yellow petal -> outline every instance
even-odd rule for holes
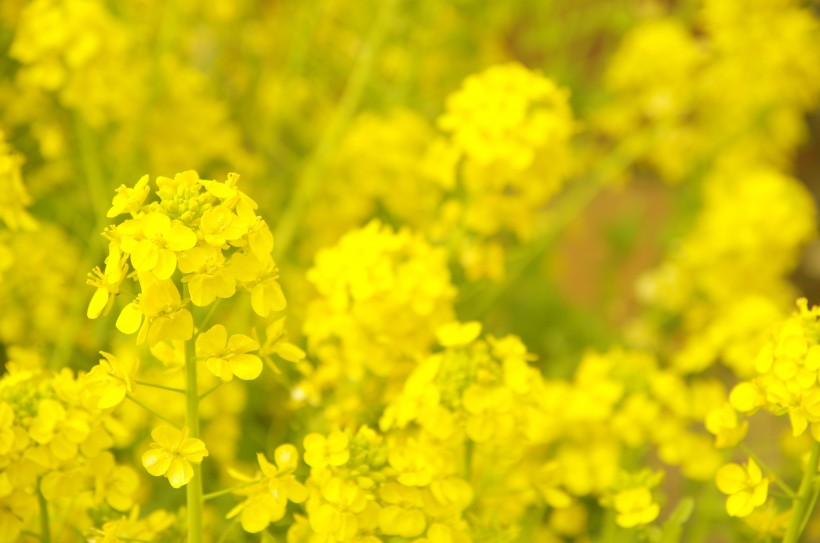
[[[479,336],[481,331],[481,323],[474,321],[463,323],[456,322],[450,323],[440,326],[436,331],[436,336],[441,346],[448,347],[462,346],[469,344]]]
[[[725,494],[734,494],[746,488],[748,483],[748,477],[746,471],[737,464],[731,463],[721,467],[716,474],[716,483],[721,492]]]
[[[183,439],[183,432],[169,425],[160,425],[152,430],[151,435],[154,441],[163,448],[172,449],[177,447]]]
[[[179,488],[189,482],[193,476],[193,468],[189,462],[179,457],[172,458],[172,460],[165,474],[173,488]]]
[[[152,269],[157,278],[162,280],[171,278],[176,268],[177,262],[176,256],[174,252],[167,249],[159,249],[157,252],[157,261],[155,265]]]
[[[156,476],[161,476],[165,474],[169,467],[171,462],[171,456],[166,450],[158,448],[152,448],[145,452],[142,458],[143,465],[150,474]]]
[[[137,303],[133,302],[125,306],[121,312],[116,322],[116,328],[126,334],[133,334],[138,330],[142,321],[143,315]]]
[[[109,293],[107,289],[101,287],[97,288],[89,303],[87,310],[87,317],[90,319],[94,319],[98,318],[108,303]]]
[[[251,502],[249,499],[249,503],[243,508],[240,518],[242,529],[249,533],[257,533],[261,532],[267,528],[271,521],[270,517],[266,508],[257,502]]]
[[[196,342],[196,351],[202,356],[224,352],[226,346],[228,337],[226,328],[220,324],[216,324],[207,331],[198,335]]]
[[[166,238],[167,246],[174,251],[184,251],[192,248],[196,245],[197,237],[194,232],[179,221],[174,221],[170,226],[169,232]]]
[[[159,249],[154,243],[149,240],[141,240],[135,245],[134,250],[131,255],[131,262],[135,270],[140,272],[151,271],[156,265],[159,258]]]
[[[226,346],[227,350],[240,353],[245,353],[259,349],[259,344],[252,338],[243,334],[234,334],[229,339]]]
[[[209,454],[203,441],[199,439],[189,437],[183,441],[183,442],[179,447],[179,453],[185,457],[189,461],[193,463],[201,463],[204,457]]]
[[[255,355],[247,354],[237,354],[231,362],[232,371],[235,376],[244,380],[252,380],[257,378],[261,373],[263,366],[261,359]]]
[[[730,516],[739,517],[746,517],[753,511],[754,507],[751,494],[745,491],[728,496],[726,507],[727,512]]]

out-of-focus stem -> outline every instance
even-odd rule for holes
[[[808,463],[805,470],[795,499],[791,516],[783,539],[783,543],[798,543],[802,536],[804,525],[804,517],[811,514],[809,507],[812,501],[812,495],[813,487],[818,471],[818,461],[820,461],[820,442],[814,442]]]
[[[40,539],[41,543],[51,543],[50,524],[48,510],[48,505],[40,487],[40,482],[38,482],[38,488],[37,493],[40,511],[40,524],[41,528],[40,533]]]
[[[376,54],[381,48],[395,18],[396,10],[400,0],[383,0],[381,9],[372,27],[367,39],[362,46],[355,65],[352,70],[343,94],[321,139],[308,161],[298,181],[288,204],[279,220],[275,235],[277,256],[285,255],[292,244],[296,228],[312,198],[321,173],[321,169],[330,151],[335,147],[357,110],[372,71]]]
[[[110,200],[104,174],[101,168],[94,135],[79,112],[74,115],[74,125],[82,172],[85,179],[90,201],[95,212],[96,220],[86,239],[93,240],[107,225],[107,204]],[[76,284],[72,288],[72,295],[65,313],[70,316],[62,326],[60,335],[56,341],[49,363],[50,369],[59,369],[65,366],[69,360],[84,312],[80,309],[90,299],[91,291],[86,285],[86,274],[98,259],[101,249],[99,244],[95,242],[87,244],[77,272]]]
[[[159,413],[155,410],[146,404],[137,399],[133,395],[129,394],[125,397],[143,409],[147,412],[161,420],[166,422],[174,427],[178,429],[180,428],[179,424],[178,424],[171,419]]]

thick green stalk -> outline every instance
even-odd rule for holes
[[[200,438],[199,404],[199,396],[197,374],[197,365],[194,338],[185,343],[186,404],[186,424],[189,430],[189,437]],[[203,499],[201,464],[193,464],[194,476],[187,486],[188,543],[202,543],[203,539],[202,513]],[[187,284],[185,288],[187,298]]]
[[[802,535],[804,524],[804,518],[812,513],[809,510],[812,500],[813,487],[817,472],[818,461],[820,461],[820,443],[816,442],[813,445],[808,464],[804,473],[795,499],[791,516],[786,532],[783,539],[783,543],[798,543]]]

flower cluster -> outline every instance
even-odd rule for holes
[[[492,262],[503,255],[502,245],[494,237],[506,231],[524,240],[532,238],[541,226],[539,219],[540,212],[564,183],[571,169],[570,141],[575,128],[568,92],[549,79],[516,63],[495,66],[467,78],[459,89],[448,97],[445,110],[436,122],[443,135],[431,145],[426,156],[435,177],[449,192],[441,222],[432,234],[460,247],[461,262],[471,278],[488,277],[500,280],[505,271]]]
[[[746,172],[721,172],[707,179],[703,187],[703,206],[690,230],[664,262],[643,279],[639,286],[642,297],[650,305],[667,314],[667,320],[678,318],[682,344],[673,355],[675,366],[686,372],[702,371],[719,359],[742,376],[750,375],[752,361],[767,329],[787,314],[787,302],[793,295],[787,276],[796,267],[799,251],[817,235],[813,205],[810,196],[797,180],[770,169],[759,169]]]
[[[687,2],[400,0],[356,4],[339,0],[202,1],[4,0],[0,2],[0,102],[0,191],[0,543],[249,543],[499,543],[751,541],[794,543],[820,539],[815,510],[820,498],[820,307],[810,307],[820,269],[814,171],[818,171],[816,113],[820,105],[820,21],[817,10],[798,0],[692,0]]]
[[[777,415],[788,415],[794,435],[801,435],[811,426],[812,436],[820,442],[820,413],[817,406],[820,401],[820,386],[817,381],[820,368],[820,306],[809,309],[807,299],[799,299],[797,312],[779,326],[770,339],[763,347],[754,361],[756,376],[750,380],[742,382],[733,389],[729,398],[732,406],[740,413],[750,414],[763,408]]]
[[[15,360],[7,364],[8,372],[0,381],[0,497],[2,505],[0,541],[11,543],[20,541],[22,531],[37,523],[88,534],[99,520],[116,522],[123,515],[136,514],[135,504],[139,483],[139,476],[129,465],[118,462],[112,449],[115,445],[114,420],[111,406],[100,407],[91,385],[94,378],[91,374],[76,374],[66,369],[54,375],[42,370],[22,353],[16,353]],[[169,522],[151,532],[158,535],[173,524],[172,517]],[[133,517],[135,525],[143,522]]]
[[[445,253],[408,230],[394,231],[376,220],[363,228],[346,234],[337,245],[320,251],[313,266],[307,273],[308,280],[315,286],[318,295],[308,304],[304,327],[309,352],[317,359],[317,366],[306,378],[303,387],[314,394],[326,392],[335,398],[336,417],[347,417],[362,412],[371,401],[381,402],[395,394],[418,357],[427,352],[434,342],[436,327],[452,319],[455,290],[452,286]],[[366,374],[383,379],[379,390],[360,389]],[[401,312],[402,319],[394,318]]]
[[[641,159],[655,169],[662,179],[677,183],[697,174],[697,169],[705,162],[715,161],[728,168],[747,168],[749,164],[780,167],[789,159],[804,136],[800,118],[820,94],[820,53],[811,46],[820,27],[810,11],[794,0],[763,0],[748,10],[739,2],[705,0],[700,3],[700,16],[696,22],[687,23],[679,19],[659,18],[646,21],[629,33],[607,68],[606,85],[613,98],[611,104],[599,112],[595,123],[602,132],[614,138],[625,138],[637,147]],[[747,78],[749,73],[755,73],[754,83]]]
[[[126,214],[131,217],[104,232],[110,243],[105,272],[96,268],[89,282],[98,288],[88,308],[89,317],[96,318],[111,304],[127,274],[127,263],[135,270],[140,286],[140,296],[123,308],[117,320],[117,328],[128,335],[139,331],[137,342],[153,346],[161,341],[190,340],[193,334],[193,322],[187,303],[200,307],[211,305],[217,299],[229,298],[239,289],[249,293],[254,311],[262,317],[283,309],[286,303],[278,279],[278,269],[272,258],[273,238],[266,223],[255,214],[256,203],[235,187],[239,176],[232,173],[225,182],[201,180],[195,172],[187,171],[170,178],[160,177],[156,180],[158,200],[145,204],[150,189],[146,175],[132,188],[120,186],[108,214],[111,218]],[[172,278],[178,269],[188,297],[184,300]]]

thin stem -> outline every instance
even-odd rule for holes
[[[197,364],[194,338],[185,342],[186,407],[186,423],[191,437],[200,438],[199,403],[200,399],[198,391]],[[202,511],[203,501],[202,478],[201,464],[193,464],[194,475],[187,487],[188,543],[202,543],[203,539]],[[184,295],[188,298],[187,284],[183,284]]]
[[[796,492],[781,479],[767,464],[763,462],[755,452],[746,445],[741,443],[738,447],[749,456],[765,471],[773,478],[774,483],[778,485],[787,495],[790,499],[794,500],[797,496]]]
[[[482,291],[473,291],[473,295],[481,294],[483,298],[476,300],[470,309],[466,307],[468,300],[465,296],[456,302],[459,313],[477,319],[483,317],[524,274],[553,244],[561,232],[577,218],[611,181],[628,168],[654,140],[654,132],[644,137],[625,142],[603,160],[587,178],[571,182],[566,192],[561,195],[550,212],[549,221],[539,238],[534,240],[515,254],[511,254],[509,260],[511,264],[503,282],[492,286]]]
[[[217,298],[211,305],[210,309],[206,316],[202,320],[199,324],[199,328],[203,330],[207,327],[217,308],[221,299]]]
[[[143,381],[139,380],[131,380],[136,384],[169,391],[185,394],[185,390],[181,389],[153,383]],[[120,381],[127,384],[127,381],[121,377],[112,374],[111,377]]]
[[[214,385],[199,396],[200,401],[205,398],[220,387],[223,383],[223,381],[220,381]]]
[[[169,418],[159,413],[155,410],[149,406],[137,399],[133,395],[129,394],[125,396],[134,403],[142,408],[149,413],[158,418],[166,422],[176,428],[181,429],[180,425]]]
[[[296,230],[304,212],[311,201],[317,185],[322,178],[321,169],[330,151],[334,148],[357,111],[375,63],[376,54],[381,48],[392,25],[399,0],[384,0],[380,11],[372,27],[367,39],[362,46],[343,93],[328,125],[299,179],[288,204],[278,222],[278,226],[275,233],[276,247],[279,256],[285,255],[293,241]]]
[[[465,445],[464,451],[465,473],[465,479],[469,482],[471,481],[472,477],[473,466],[474,444],[472,440],[468,439]]]
[[[813,483],[818,471],[818,462],[820,459],[820,442],[814,441],[809,460],[802,478],[794,504],[791,516],[783,539],[783,543],[797,543],[800,541],[805,523],[804,522],[805,517],[810,516],[812,511],[810,507],[812,500],[811,494]]]
[[[96,239],[108,223],[106,202],[111,198],[110,188],[107,184],[98,154],[94,135],[79,113],[73,118],[82,175],[85,179],[88,196],[95,213],[96,220],[90,232],[81,234],[88,240]],[[91,297],[91,291],[86,284],[87,273],[93,266],[101,252],[101,245],[95,242],[87,245],[77,269],[76,281],[72,288],[67,314],[76,316],[85,314],[81,309]],[[53,369],[63,368],[70,359],[83,317],[74,317],[65,322],[56,341],[48,365]]]
[[[254,480],[238,485],[225,489],[206,494],[202,497],[203,501],[207,501],[224,495],[229,494],[234,492],[260,483],[260,480]]]
[[[231,530],[236,526],[239,521],[239,517],[236,517],[223,532],[219,539],[218,538],[217,543],[223,543],[228,539],[226,539]]]
[[[51,543],[50,521],[49,523],[48,505],[41,488],[40,481],[38,482],[37,494],[40,512],[40,539],[42,543]]]
[[[184,394],[187,392],[185,390],[173,387],[143,381],[139,380],[134,380],[133,382],[138,385],[150,387],[165,390],[182,394]]]

